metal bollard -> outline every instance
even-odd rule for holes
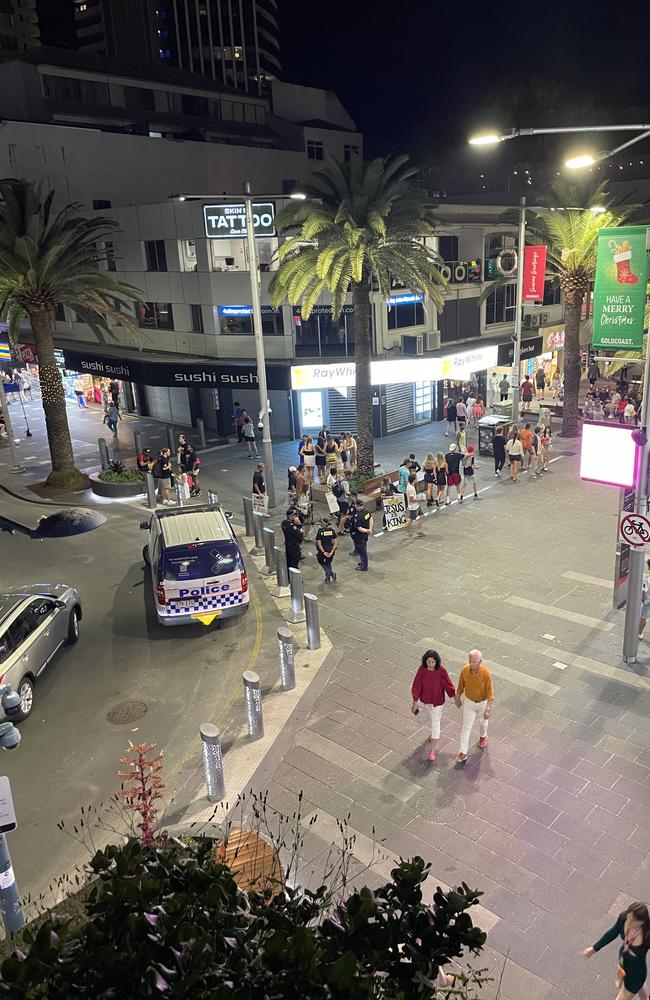
[[[99,438],[98,440],[99,454],[102,470],[106,470],[110,468],[110,459],[107,444],[105,438]]]
[[[176,446],[173,426],[167,424],[166,429],[166,433],[168,446],[173,456],[175,456],[177,448]]]
[[[200,729],[200,735],[202,743],[202,748],[204,772],[207,789],[207,797],[210,802],[219,802],[225,798],[225,782],[223,764],[223,757],[221,745],[220,732],[218,728],[211,724],[201,724]]]
[[[305,612],[303,608],[304,602],[302,572],[298,569],[291,567],[289,570],[289,575],[291,598],[291,606],[289,611],[285,613],[286,620],[293,623],[297,623],[305,621]]]
[[[286,598],[290,594],[288,568],[286,558],[286,554],[284,548],[276,546],[274,550],[275,558],[275,562],[276,580],[277,584],[272,593],[276,598]]]
[[[219,506],[219,498],[217,493],[211,490],[207,490],[207,498],[209,506]]]
[[[0,910],[4,924],[6,934],[22,929],[25,924],[25,920],[20,901],[20,897],[13,869],[10,855],[5,835],[0,832]]]
[[[245,536],[253,536],[255,532],[254,526],[253,513],[252,498],[248,497],[243,497],[243,505],[245,524]]]
[[[296,685],[295,676],[294,647],[294,640],[292,632],[288,629],[279,626],[277,633],[279,648],[280,673],[282,688],[285,691],[294,689]]]
[[[264,737],[264,731],[260,679],[258,674],[252,671],[245,671],[242,675],[244,684],[245,692],[248,733],[250,738],[254,740]]]
[[[206,441],[204,420],[200,417],[196,419],[196,423],[198,438],[199,448],[204,449],[206,448]]]
[[[144,447],[142,433],[138,431],[134,431],[134,441],[135,453],[136,457],[142,453]]]
[[[176,499],[178,507],[184,507],[186,504],[186,500],[184,487],[182,483],[179,482],[175,484]]]
[[[147,497],[147,504],[149,508],[156,508],[157,505],[156,490],[155,482],[151,472],[147,472],[143,475],[145,476],[145,481]]]
[[[320,648],[320,626],[319,619],[318,600],[316,596],[311,594],[305,594],[304,599],[307,633],[307,645],[309,650],[316,650]]]
[[[253,517],[255,543],[254,547],[251,551],[251,555],[260,555],[264,553],[264,537],[263,533],[264,527],[264,515],[258,512],[254,512]]]
[[[262,571],[265,575],[272,575],[275,571],[275,533],[273,529],[269,527],[263,527],[263,542],[265,558],[265,565]]]

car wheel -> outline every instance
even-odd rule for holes
[[[77,642],[79,638],[79,613],[76,608],[71,611],[69,618],[68,630],[66,640],[66,645],[71,645]]]
[[[144,545],[142,553],[143,559],[146,565],[149,565],[150,561],[149,560],[149,554],[148,545]]]
[[[32,681],[28,676],[24,676],[17,687],[17,693],[20,698],[20,712],[17,716],[17,720],[21,721],[27,718],[31,713],[33,706],[33,696],[34,686]]]

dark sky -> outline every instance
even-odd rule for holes
[[[636,29],[620,7],[577,0],[502,3],[497,0],[394,0],[390,3],[370,0],[279,0],[285,75],[292,80],[335,90],[367,136],[367,149],[372,153],[395,149],[433,158],[463,143],[468,132],[487,124],[524,127],[557,124],[623,122],[630,106],[647,102],[647,40],[639,22]]]

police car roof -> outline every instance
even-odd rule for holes
[[[227,519],[221,508],[207,507],[202,509],[195,508],[166,511],[159,514],[159,519],[165,545],[169,547],[193,543],[220,540],[233,540],[233,534]]]

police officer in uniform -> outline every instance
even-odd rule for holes
[[[357,567],[357,571],[368,572],[367,543],[373,528],[373,520],[371,514],[366,508],[363,501],[357,497],[355,504],[355,508],[352,516],[350,529],[354,545],[353,554],[357,555],[359,559],[359,563]]]
[[[324,570],[326,584],[336,580],[336,575],[333,571],[332,565],[337,546],[337,533],[333,525],[333,521],[327,517],[323,522],[316,535],[315,541],[317,553],[317,560]]]
[[[295,509],[289,509],[287,514],[281,525],[282,530],[285,542],[285,549],[288,568],[299,568],[299,564],[301,556],[301,546],[304,537],[301,518]]]

